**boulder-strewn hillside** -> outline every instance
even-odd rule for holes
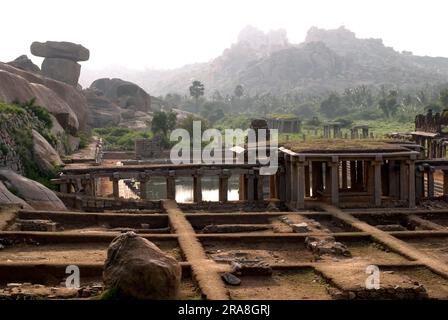
[[[212,94],[215,89],[224,93],[232,93],[237,84],[242,84],[248,93],[254,94],[260,92],[284,93],[290,91],[311,93],[329,90],[338,90],[363,84],[379,86],[385,84],[392,84],[404,88],[414,88],[426,85],[448,82],[448,58],[440,58],[416,56],[409,52],[397,52],[393,48],[385,47],[381,39],[358,39],[353,32],[343,27],[332,30],[319,29],[315,27],[310,29],[304,42],[300,44],[290,44],[284,30],[272,31],[266,34],[250,26],[241,32],[237,43],[224,51],[222,55],[210,62],[190,65],[171,71],[148,71],[125,75],[128,79],[139,84],[152,93],[157,95],[172,92],[187,93],[192,78],[198,79],[205,84],[208,94]]]

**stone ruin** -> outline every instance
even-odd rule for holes
[[[159,135],[158,135],[156,136],[155,136],[151,139],[137,139],[135,142],[135,149],[136,159],[144,159],[156,157],[158,155],[163,151],[163,136]]]
[[[89,50],[82,46],[81,45],[68,42],[60,42],[48,41],[44,43],[38,42],[33,42],[31,46],[31,53],[36,56],[45,58],[42,64],[42,74],[47,77],[66,83],[70,85],[77,86],[80,74],[81,66],[78,62],[81,61],[88,61],[90,54]]]
[[[433,114],[433,110],[429,109],[426,115],[422,114],[417,115],[415,119],[415,131],[417,131],[442,134],[444,130],[443,131],[444,126],[448,125],[448,110],[444,110],[441,115],[441,113],[437,113]]]

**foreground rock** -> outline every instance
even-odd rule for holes
[[[18,197],[9,191],[4,184],[0,181],[0,204],[18,204],[24,209],[31,209],[33,208],[29,205],[22,199]]]
[[[7,169],[0,169],[0,180],[10,191],[13,190],[15,194],[33,208],[37,210],[48,210],[63,211],[67,210],[63,202],[58,198],[54,192],[37,182],[26,178]]]
[[[32,130],[33,140],[33,150],[34,158],[38,167],[42,172],[50,174],[54,172],[55,168],[63,164],[59,155],[56,151],[47,141],[44,137],[35,130]]]
[[[172,257],[167,255],[151,242],[137,235],[133,232],[128,232],[115,238],[109,246],[103,272],[103,280],[107,289],[116,289],[120,295],[137,299],[177,299],[181,278],[181,268],[178,262]]]

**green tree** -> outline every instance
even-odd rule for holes
[[[379,100],[379,106],[382,111],[383,111],[384,115],[388,118],[395,115],[397,111],[399,106],[398,99],[398,92],[395,90],[390,90],[388,94],[386,96]]]
[[[199,108],[198,102],[200,97],[204,95],[205,89],[204,85],[199,81],[198,80],[194,80],[189,88],[190,94],[195,100],[196,102],[196,110],[200,109]]]
[[[165,136],[176,127],[177,120],[177,116],[175,112],[170,112],[156,111],[153,116],[153,118],[151,124],[151,130],[154,134],[158,134],[161,133]]]
[[[320,107],[321,112],[326,116],[330,118],[340,115],[341,115],[342,100],[340,96],[336,93],[334,92],[330,94],[328,98],[322,101]]]
[[[236,86],[234,90],[234,96],[238,98],[239,100],[244,94],[244,90],[243,86],[239,84],[239,85]]]

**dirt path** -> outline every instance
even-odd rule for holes
[[[229,299],[229,293],[220,277],[219,272],[225,271],[222,266],[207,258],[206,254],[201,244],[197,238],[193,228],[174,200],[164,200],[163,205],[168,215],[172,229],[178,236],[178,241],[186,260],[191,264],[192,273],[196,280],[202,292],[206,299],[215,300],[225,300]]]

